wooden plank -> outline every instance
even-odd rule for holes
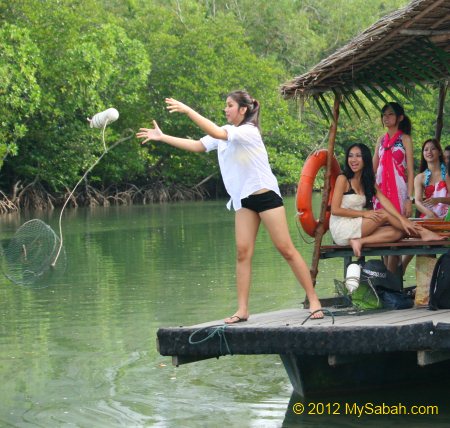
[[[367,248],[371,248],[402,247],[424,247],[433,246],[431,247],[440,246],[450,246],[450,241],[449,239],[441,241],[425,241],[418,239],[405,239],[395,242],[387,243],[369,244],[364,247]],[[334,244],[332,245],[322,245],[321,248],[326,250],[330,250],[337,249],[335,250],[346,249],[351,249],[350,245],[342,246]]]
[[[446,253],[449,250],[450,244],[443,245],[441,243],[438,245],[414,246],[408,245],[398,246],[394,245],[390,245],[374,247],[363,247],[361,251],[361,256],[364,257],[388,255],[433,255]],[[320,256],[322,259],[342,257],[343,258],[350,258],[355,257],[352,248],[349,246],[342,246],[337,248],[334,246],[322,246]]]
[[[361,358],[361,357],[357,355],[353,355],[343,354],[338,355],[334,354],[336,355],[329,355],[328,358],[328,362],[329,366],[334,367],[344,364],[352,363],[352,362],[356,361]]]
[[[431,321],[435,324],[438,322],[446,322],[450,323],[450,310],[429,311],[426,307],[403,310],[378,310],[357,312],[345,309],[325,308],[334,313],[334,321],[336,325],[402,325],[406,323],[418,323],[426,321]],[[281,327],[286,326],[297,327],[301,325],[309,315],[309,311],[305,309],[294,308],[252,315],[247,322],[240,323],[229,326],[231,328],[244,328]],[[328,326],[332,325],[332,317],[326,313],[324,319],[320,320],[309,319],[304,325],[305,327],[316,326]],[[191,328],[202,328],[223,325],[223,319],[191,326]]]
[[[182,365],[194,362],[202,361],[208,359],[217,358],[219,357],[213,356],[201,356],[203,357],[195,356],[184,356],[174,355],[176,356],[172,356],[172,365],[178,368],[181,364]]]
[[[320,355],[327,356],[331,354],[366,354],[376,352],[416,351],[422,349],[438,349],[435,345],[436,339],[430,332],[434,329],[432,321],[420,323],[401,325],[352,325],[300,326],[256,328],[250,326],[242,327],[228,327],[217,334],[212,334],[214,329],[199,332],[197,341],[193,344],[190,339],[197,330],[190,328],[162,328],[158,330],[159,352],[163,355],[201,358],[231,354],[249,355],[254,354],[282,354],[291,353],[295,355]],[[442,338],[447,339],[443,333]]]
[[[418,365],[422,367],[426,366],[440,362],[450,360],[450,351],[435,351],[421,350],[417,352],[417,357]]]

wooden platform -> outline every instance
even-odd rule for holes
[[[359,313],[355,311],[349,313],[347,309],[329,309],[334,315],[334,325],[332,316],[327,315],[321,320],[310,319],[302,326],[309,313],[306,309],[291,309],[252,315],[249,321],[226,326],[223,331],[232,354],[278,354],[287,352],[311,355],[323,355],[340,352],[351,353],[420,349],[450,349],[450,310],[429,311],[425,308],[416,308],[405,310],[378,310]],[[193,345],[189,343],[189,336],[197,331],[193,341],[200,341],[213,331],[216,326],[223,326],[223,319],[193,326],[160,328],[157,333],[158,349],[161,355],[173,356],[175,365],[183,364],[186,356],[195,361],[195,357],[216,357],[227,354],[223,345],[220,351],[221,340],[218,334],[205,342]],[[448,330],[448,338],[442,343],[442,332]],[[341,341],[341,334],[345,334],[345,341]],[[408,332],[413,332],[413,337],[409,336]],[[374,341],[375,337],[383,341]]]
[[[360,312],[346,308],[339,307],[337,299],[321,299],[323,306],[330,305],[323,320],[308,319],[309,310],[299,308],[252,315],[249,321],[226,326],[221,320],[190,326],[160,328],[157,333],[157,346],[161,355],[170,356],[175,366],[202,360],[229,355],[279,354],[295,391],[302,396],[379,388],[408,383],[418,384],[437,380],[450,382],[450,310],[429,311],[426,307],[403,310],[380,310]],[[449,250],[450,240],[426,242],[419,240],[408,239],[397,242],[364,247],[362,256],[400,255],[407,254],[442,254]],[[343,257],[345,263],[349,263],[353,255],[351,247],[333,246],[321,246],[321,258]]]
[[[423,255],[436,254],[442,254],[450,250],[450,238],[442,241],[425,241],[417,239],[404,239],[397,242],[389,243],[381,243],[374,245],[367,245],[362,248],[362,256],[383,255],[415,255],[419,254]],[[345,257],[349,256],[354,257],[353,251],[350,246],[329,245],[321,246],[320,254],[322,259],[338,257]]]
[[[400,241],[392,243],[382,243],[374,245],[368,245],[363,247],[361,257],[383,256],[394,255],[437,255],[445,253],[450,250],[450,239],[446,239],[442,241],[425,241],[417,239],[404,239]],[[350,246],[328,245],[324,245],[320,247],[320,258],[323,259],[342,257],[344,261],[344,273],[346,267],[351,262],[354,255],[352,248]]]
[[[352,312],[343,309],[329,308],[333,315],[328,315],[322,320],[305,320],[310,312],[304,309],[292,309],[252,315],[249,321],[224,327],[222,320],[184,327],[174,327],[160,328],[157,333],[157,346],[161,355],[171,356],[174,365],[178,365],[227,355],[279,354],[284,364],[295,391],[304,396],[324,391],[336,391],[367,388],[392,382],[431,379],[431,375],[442,377],[444,373],[450,373],[450,310],[430,311],[425,308],[386,311],[382,310],[362,313]]]

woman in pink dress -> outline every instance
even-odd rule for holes
[[[444,160],[443,152],[439,142],[435,139],[427,139],[422,146],[420,169],[420,173],[416,176],[414,181],[415,195],[415,204],[421,218],[444,218],[448,211],[448,204],[450,201],[450,180]]]
[[[373,160],[373,165],[376,176],[376,183],[382,192],[391,202],[401,214],[410,217],[412,213],[412,201],[414,197],[414,171],[413,150],[411,136],[411,121],[405,114],[403,107],[397,103],[391,102],[383,106],[381,117],[383,125],[387,128],[386,134],[379,139],[375,148]],[[381,205],[377,199],[375,202],[375,209],[381,208]]]
[[[412,213],[412,202],[414,198],[414,168],[413,149],[411,137],[411,122],[401,105],[395,102],[390,102],[381,109],[381,117],[382,123],[387,129],[386,134],[379,138],[375,148],[373,160],[373,166],[376,177],[376,183],[380,190],[389,200],[393,204],[397,211],[407,217],[411,217]],[[399,266],[401,262],[398,256],[388,256],[385,261],[388,269],[392,272],[404,270]],[[377,198],[374,202],[374,210],[384,208]]]

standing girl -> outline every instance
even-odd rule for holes
[[[230,324],[245,321],[250,317],[248,304],[251,280],[251,265],[257,233],[261,222],[268,231],[273,243],[288,263],[297,279],[305,290],[313,318],[323,318],[321,306],[313,286],[309,270],[301,255],[295,248],[290,236],[284,207],[277,181],[270,168],[268,157],[259,129],[259,103],[244,91],[236,91],[229,94],[226,99],[225,115],[229,124],[221,127],[201,115],[186,105],[172,98],[165,99],[169,113],[177,112],[185,114],[208,135],[198,140],[186,139],[165,135],[153,120],[154,128],[141,128],[136,137],[144,139],[142,143],[152,140],[161,141],[180,149],[196,152],[207,152],[217,149],[220,169],[226,189],[231,198],[228,207],[232,205],[235,211],[235,234],[237,253],[236,278],[237,286],[238,308],[233,315],[225,319],[225,323]]]
[[[379,139],[375,148],[373,160],[373,166],[376,176],[376,183],[385,196],[389,199],[396,209],[407,217],[411,217],[414,183],[413,150],[411,136],[411,121],[406,115],[402,106],[395,102],[390,102],[383,107],[381,113],[382,124],[387,128],[386,134]],[[381,208],[381,201],[375,201],[375,209]]]
[[[376,183],[382,192],[394,206],[397,211],[407,217],[411,217],[412,213],[412,202],[414,198],[414,168],[413,149],[411,137],[411,121],[406,115],[402,106],[395,102],[390,102],[383,107],[381,111],[381,119],[382,123],[387,129],[386,134],[379,139],[375,148],[373,160],[373,166],[376,176]],[[395,272],[401,262],[398,256],[390,256],[386,258],[385,262],[389,270]],[[379,209],[383,207],[382,203],[376,198],[374,205],[374,209]],[[399,271],[403,271],[402,266]]]
[[[450,179],[447,173],[447,167],[445,163],[442,149],[439,142],[433,138],[425,141],[422,147],[420,169],[420,173],[416,176],[414,181],[415,195],[415,203],[416,207],[421,214],[420,218],[444,218],[448,211],[448,203],[450,203]]]

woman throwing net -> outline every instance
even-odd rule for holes
[[[321,306],[313,286],[308,267],[300,254],[294,246],[289,233],[285,211],[277,181],[270,168],[268,157],[259,129],[259,102],[244,91],[233,91],[226,97],[225,115],[229,124],[221,127],[201,115],[186,105],[172,98],[166,98],[168,111],[185,114],[208,135],[198,140],[179,138],[164,134],[154,120],[152,128],[141,128],[136,137],[143,139],[143,144],[150,140],[161,141],[180,149],[195,152],[207,152],[217,149],[220,169],[226,189],[231,197],[228,208],[232,205],[235,211],[235,232],[237,252],[236,278],[237,284],[238,308],[233,315],[225,319],[225,323],[230,324],[246,321],[249,317],[249,296],[251,281],[251,265],[257,233],[262,221],[275,246],[289,264],[297,279],[305,290],[313,318],[323,318]]]

